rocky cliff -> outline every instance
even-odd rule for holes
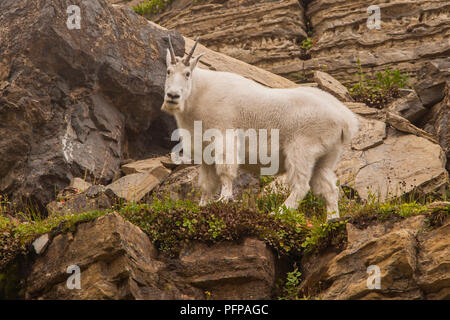
[[[81,29],[70,30],[66,25],[68,18],[65,3],[57,1],[17,1],[0,3],[0,20],[3,27],[0,39],[0,116],[1,120],[0,131],[1,140],[0,190],[17,203],[27,202],[41,208],[55,196],[55,191],[68,185],[73,177],[86,175],[89,179],[106,182],[112,180],[124,157],[140,157],[165,150],[166,136],[174,123],[172,119],[161,115],[160,108],[163,97],[163,86],[165,78],[165,61],[162,54],[167,46],[166,33],[137,17],[128,9],[113,9],[105,0],[89,2],[76,2],[85,13]],[[174,44],[179,55],[183,52],[184,41],[177,33],[172,33]]]
[[[301,53],[301,41],[307,37],[304,10],[297,0],[277,1],[261,1],[257,0],[247,1],[236,0],[226,1],[202,1],[196,2],[184,0],[172,2],[170,8],[150,19],[167,28],[176,30],[188,37],[194,38],[198,36],[202,36],[202,42],[209,48],[248,63],[270,71],[288,64],[299,65]]]
[[[420,214],[403,218],[394,211],[382,220],[376,215],[363,214],[334,225],[310,225],[301,220],[265,218],[271,231],[260,229],[264,222],[254,214],[250,225],[247,218],[234,218],[227,213],[215,212],[217,219],[224,219],[222,229],[212,232],[202,227],[203,222],[186,219],[194,213],[187,210],[179,216],[168,211],[162,213],[177,221],[192,222],[192,226],[184,229],[179,225],[180,230],[168,230],[158,226],[166,218],[158,217],[158,212],[130,207],[121,209],[121,213],[114,212],[97,214],[98,218],[70,224],[73,217],[60,221],[59,227],[40,236],[36,234],[23,253],[4,266],[5,254],[14,252],[3,246],[0,250],[0,298],[5,299],[18,298],[37,299],[272,299],[281,297],[291,299],[450,299],[449,255],[449,203],[434,203],[415,212]],[[370,287],[370,265],[378,267],[379,287]],[[298,267],[294,271],[297,278],[295,282],[286,282],[286,272],[291,271],[293,265]],[[7,239],[8,229],[3,229],[0,243],[10,245]],[[169,245],[173,250],[174,240],[179,244],[174,254],[168,253]],[[320,237],[312,239],[317,231],[322,233]],[[24,235],[16,231],[15,238],[20,238]],[[191,227],[196,229],[197,237],[191,233]],[[145,227],[148,221],[157,225]],[[250,213],[232,212],[246,216]],[[176,224],[168,221],[166,227]]]
[[[449,17],[450,6],[447,1],[392,1],[379,5],[381,22],[380,29],[369,29],[367,26],[369,18],[374,12],[367,9],[375,3],[368,0],[342,1],[316,0],[299,1],[291,0],[255,1],[224,1],[206,0],[198,1],[174,0],[171,5],[161,13],[150,16],[150,19],[190,37],[201,36],[205,44],[213,49],[295,80],[299,79],[297,75],[305,74],[308,78],[313,70],[322,69],[343,82],[355,82],[356,63],[359,58],[365,71],[372,74],[387,67],[395,67],[414,76],[426,62],[439,58],[448,58],[450,48]],[[311,42],[302,47],[302,41],[311,37]]]
[[[314,256],[303,258],[302,263],[305,279],[300,286],[303,293],[322,299],[448,299],[450,295],[450,278],[440,276],[447,273],[449,260],[448,232],[450,227],[448,223],[430,232],[426,232],[426,220],[422,215],[402,221],[371,225],[364,228],[347,223],[347,247],[341,252],[331,250]],[[381,280],[379,290],[373,290],[367,286],[368,268],[371,264],[379,267]]]

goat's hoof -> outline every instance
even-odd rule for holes
[[[327,221],[325,222],[330,223],[336,222],[341,219],[340,218],[340,217],[338,213],[334,213],[336,214],[327,215]]]
[[[229,203],[234,202],[234,199],[232,197],[228,197],[225,196],[221,197],[216,201],[224,203]]]

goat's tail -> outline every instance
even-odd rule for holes
[[[357,133],[359,129],[359,121],[356,115],[352,113],[351,112],[351,117],[347,118],[343,125],[343,127],[341,133],[341,142],[344,144],[350,143],[353,138]]]

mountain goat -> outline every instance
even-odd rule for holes
[[[257,130],[264,129],[269,130],[278,129],[277,145],[271,144],[272,152],[279,150],[279,174],[287,173],[287,180],[291,193],[284,203],[285,207],[296,209],[311,187],[312,192],[325,198],[327,210],[327,221],[339,219],[338,199],[340,190],[336,185],[337,180],[334,170],[344,144],[349,143],[359,128],[357,117],[343,104],[330,94],[317,88],[305,87],[282,89],[269,88],[236,74],[196,68],[201,55],[193,57],[198,39],[189,54],[182,58],[176,57],[169,36],[169,48],[167,52],[167,73],[164,102],[161,109],[175,117],[178,127],[194,135],[194,123],[200,120],[202,124],[202,132],[211,129],[224,133],[227,129]],[[220,202],[232,200],[232,183],[236,176],[239,167],[254,173],[262,167],[261,162],[251,164],[235,162],[231,163],[202,163],[200,167],[199,182],[202,192],[200,205],[205,205],[214,195],[219,186],[221,186]],[[184,144],[188,139],[182,138],[183,152],[189,153]],[[227,145],[222,154],[227,154],[232,151]],[[247,150],[245,155],[251,157],[252,153]],[[192,141],[188,141],[187,145],[189,150]],[[274,140],[274,135],[270,134],[268,138]],[[249,143],[248,136],[244,142]]]

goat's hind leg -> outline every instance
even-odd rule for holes
[[[336,186],[337,178],[334,172],[334,169],[341,153],[341,148],[337,147],[318,160],[311,180],[311,185],[313,193],[321,196],[325,198],[327,210],[327,222],[331,222],[337,220],[339,217],[338,201],[339,197],[339,188]]]
[[[219,177],[217,176],[216,169],[214,165],[210,165],[202,164],[199,171],[199,184],[201,188],[202,192],[201,199],[199,205],[204,206],[213,199],[214,195],[219,187]]]
[[[291,190],[291,193],[283,204],[287,209],[297,209],[299,205],[299,201],[303,200],[310,188],[309,183],[317,156],[320,152],[320,148],[316,147],[313,145],[305,143],[300,139],[298,139],[289,145],[285,150],[286,160],[287,180]]]

